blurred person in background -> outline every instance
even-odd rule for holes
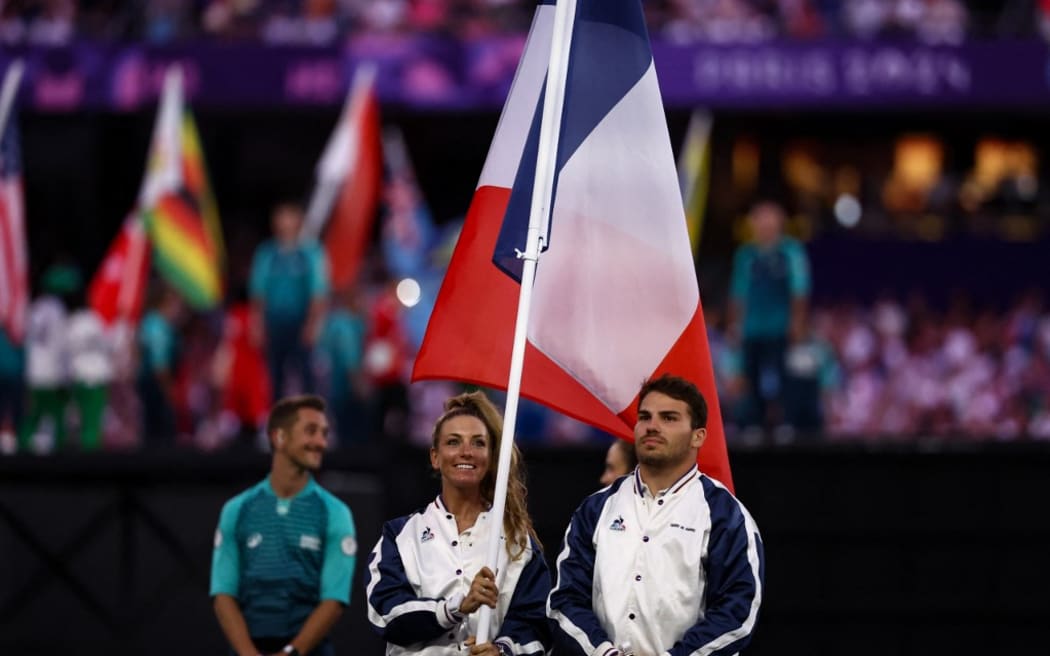
[[[66,408],[69,397],[69,357],[67,339],[67,299],[81,288],[80,272],[71,266],[59,263],[50,267],[44,274],[41,285],[44,293],[33,301],[29,308],[26,332],[26,379],[29,389],[29,408],[19,435],[19,446],[22,451],[31,448],[46,452],[64,445],[66,433]]]
[[[849,306],[836,313],[834,322],[840,332],[838,347],[840,351],[844,381],[831,397],[829,422],[831,431],[836,434],[857,437],[880,434],[879,422],[891,415],[886,410],[897,415],[904,404],[889,404],[891,408],[886,409],[886,379],[879,361],[878,341],[873,331],[858,308]],[[909,426],[912,419],[910,411],[904,418]]]
[[[76,30],[79,38],[86,37],[93,40],[114,41],[125,41],[133,37],[137,15],[141,11],[140,3],[132,3],[121,0],[79,0],[78,5]]]
[[[266,19],[261,31],[262,40],[272,44],[297,44],[321,46],[335,43],[349,26],[349,0],[300,0],[293,3],[278,3]]]
[[[257,36],[264,17],[264,3],[260,0],[207,0],[206,5],[202,11],[201,20],[204,31],[214,36],[232,39],[249,39]]]
[[[605,486],[612,484],[615,480],[632,472],[637,465],[637,460],[633,443],[622,439],[616,439],[608,448],[605,459],[603,472],[600,478],[600,485]]]
[[[371,421],[370,431],[373,437],[392,436],[403,438],[408,429],[409,406],[405,374],[411,360],[411,355],[402,319],[402,306],[397,298],[395,282],[387,282],[382,287],[370,308],[368,335],[365,340],[364,361],[364,370],[372,398],[370,411]]]
[[[406,31],[409,26],[410,8],[408,0],[351,0],[351,9],[353,20],[352,27],[357,34],[382,34]]]
[[[277,654],[284,656],[334,656],[335,650],[327,637],[349,603],[357,550],[356,530],[349,507],[314,481],[314,474],[320,469],[329,433],[325,401],[317,396],[304,395],[285,398],[275,403],[266,426],[273,454],[270,474],[261,482],[229,500],[222,508],[214,541],[210,589],[218,622],[233,651],[238,655]]]
[[[252,334],[255,325],[252,320],[253,308],[247,297],[247,290],[243,286],[234,294],[234,303],[226,310],[221,341],[213,359],[213,379],[220,401],[221,411],[225,417],[220,417],[220,423],[225,424],[227,418],[234,420],[238,434],[237,445],[250,447],[264,427],[272,400],[272,391],[266,361],[259,345],[259,337]]]
[[[108,411],[104,418],[104,442],[107,449],[124,449],[137,447],[143,439],[141,432],[141,402],[137,391],[138,365],[138,347],[136,329],[128,318],[120,318],[107,328],[108,339],[112,345],[112,354],[113,378],[108,391]]]
[[[333,305],[327,315],[317,349],[321,368],[325,372],[326,387],[326,397],[333,408],[337,444],[341,447],[365,441],[368,437],[369,430],[365,399],[366,387],[363,370],[364,343],[367,327],[360,308],[359,292],[352,288],[333,294]]]
[[[749,391],[745,418],[742,422],[745,428],[768,428],[781,425],[785,421],[783,399],[785,384],[785,359],[789,342],[797,342],[805,337],[808,305],[811,284],[809,263],[804,247],[797,241],[783,234],[784,211],[778,204],[763,200],[753,207],[749,216],[751,242],[740,247],[734,258],[730,288],[729,325],[732,336],[740,335],[744,371]]]
[[[787,351],[785,365],[784,413],[785,423],[793,429],[802,433],[805,438],[812,439],[819,438],[825,426],[824,407],[829,397],[841,384],[841,375],[833,347],[818,335],[812,333],[790,347]],[[781,441],[788,436],[782,431]]]
[[[178,330],[180,345],[177,372],[175,379],[175,410],[178,444],[206,449],[211,449],[223,444],[228,434],[223,432],[221,407],[222,403],[214,377],[215,354],[219,351],[223,328],[220,315],[189,314]]]
[[[152,44],[166,44],[191,37],[196,31],[198,16],[199,2],[188,2],[184,0],[140,0],[138,10],[140,23],[139,30],[143,39]]]
[[[60,46],[68,44],[74,38],[77,15],[77,3],[73,0],[8,0],[0,3],[0,42],[15,44],[25,43],[42,46]]]
[[[315,389],[311,363],[311,353],[319,337],[324,324],[324,314],[329,288],[328,266],[323,248],[315,241],[302,241],[300,234],[304,218],[302,208],[295,203],[282,203],[273,210],[272,219],[273,238],[260,245],[254,255],[250,274],[249,291],[254,308],[256,334],[260,337],[267,359],[273,394],[278,397],[287,393],[289,374],[297,375],[300,391],[308,393]]]
[[[663,35],[672,42],[682,43],[705,41],[716,43],[753,43],[770,40],[776,36],[778,27],[767,14],[759,10],[746,0],[671,0],[669,4],[671,8],[670,17],[664,25]]]
[[[175,392],[175,382],[180,349],[177,328],[184,314],[184,305],[180,296],[173,290],[165,286],[156,291],[157,298],[143,318],[138,330],[139,364],[137,387],[142,406],[143,444],[148,446],[173,445],[176,437]]]
[[[367,574],[368,618],[374,630],[387,642],[387,656],[427,653],[433,656],[454,656],[468,653],[474,656],[541,656],[550,648],[550,634],[543,608],[550,588],[549,573],[527,510],[523,464],[516,445],[512,454],[502,532],[503,545],[493,570],[486,563],[492,526],[490,511],[494,494],[497,462],[502,436],[502,416],[483,392],[477,391],[449,398],[433,429],[429,463],[442,482],[440,494],[424,510],[387,522],[370,556]],[[480,622],[477,612],[483,605],[492,608],[490,642],[474,644]]]
[[[10,453],[17,449],[15,434],[21,424],[24,405],[24,349],[13,341],[5,329],[0,328],[0,453]]]
[[[739,335],[730,333],[725,324],[726,314],[718,305],[712,305],[710,309],[705,309],[705,321],[709,347],[723,423],[727,437],[732,439],[736,437],[739,431],[738,422],[745,417],[746,405],[749,401],[747,381],[743,372],[742,354],[739,342]]]
[[[114,377],[114,359],[113,344],[104,324],[96,312],[90,306],[83,306],[72,314],[68,322],[67,336],[70,355],[70,372],[72,383],[72,397],[79,414],[80,446],[83,451],[96,451],[101,448],[104,416],[108,401],[109,386]]]

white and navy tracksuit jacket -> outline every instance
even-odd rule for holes
[[[748,646],[761,601],[764,566],[763,548],[758,529],[744,506],[722,485],[702,474],[694,467],[671,487],[655,496],[644,486],[637,470],[587,498],[572,517],[557,564],[557,582],[548,600],[548,614],[553,621],[557,654],[601,656],[627,644],[638,656],[719,656],[735,654]]]
[[[477,572],[485,565],[491,518],[488,512],[481,513],[473,527],[459,533],[454,515],[446,509],[440,496],[422,511],[385,523],[381,537],[370,556],[367,577],[368,616],[373,628],[387,641],[387,655],[416,654],[433,656],[463,654],[463,641],[477,633],[478,611],[465,617],[456,611]],[[546,654],[550,640],[549,623],[545,613],[545,602],[550,589],[549,571],[538,546],[533,543],[511,562],[505,549],[501,549],[496,578],[499,595],[489,636],[502,653],[520,655]]]

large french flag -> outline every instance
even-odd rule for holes
[[[640,0],[577,0],[563,103],[547,247],[538,262],[521,389],[524,396],[626,439],[633,435],[639,386],[645,378],[670,372],[696,382],[709,403],[708,437],[698,458],[702,470],[732,488],[731,477],[697,283],[675,165]],[[522,268],[514,249],[524,250],[539,138],[545,80],[552,37],[554,2],[550,0],[538,6],[526,46],[413,372],[413,379],[455,379],[503,389],[507,384]]]

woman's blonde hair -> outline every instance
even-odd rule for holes
[[[435,424],[432,439],[433,448],[437,448],[441,430],[445,422],[457,416],[470,416],[478,418],[485,426],[489,435],[489,469],[481,483],[481,496],[490,506],[493,502],[503,423],[500,412],[481,390],[452,396],[445,403],[445,411]],[[530,537],[539,545],[539,541],[528,513],[526,501],[527,494],[523,461],[517,446],[513,444],[504,515],[504,530],[507,540],[507,549],[511,559],[516,559],[524,552]]]

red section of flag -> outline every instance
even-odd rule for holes
[[[25,321],[28,303],[28,253],[26,237],[20,154],[15,124],[12,116],[0,136],[0,330],[5,330],[13,342],[21,343],[24,337]]]
[[[0,180],[0,287],[0,298],[3,302],[0,308],[0,330],[5,330],[13,342],[21,344],[24,334],[26,307],[28,302],[27,259],[26,244],[22,208],[22,187],[20,177]]]
[[[435,379],[454,379],[500,389],[507,388],[514,330],[520,286],[492,264],[492,255],[511,190],[494,187],[481,187],[476,192],[457,246],[444,280],[413,370],[412,380]],[[522,395],[574,418],[626,439],[632,439],[637,403],[617,414],[612,411],[553,361],[528,343],[526,350],[521,389]],[[695,316],[653,375],[672,373],[697,383],[709,404],[708,438],[697,457],[701,470],[732,488],[732,482],[710,361],[702,312],[698,307]],[[609,366],[615,366],[615,354],[610,354]]]
[[[352,162],[339,194],[325,233],[324,241],[329,263],[333,289],[346,288],[354,282],[360,268],[370,239],[379,198],[382,175],[382,155],[378,104],[373,87],[370,91],[357,121],[351,127],[357,142],[356,159]]]
[[[112,243],[102,263],[94,275],[88,290],[88,303],[108,325],[122,318],[136,323],[141,314],[150,255],[145,231],[135,216],[126,219],[122,228]]]
[[[685,378],[696,384],[708,405],[707,438],[698,455],[698,463],[702,472],[724,483],[729,489],[733,488],[717,390],[714,377],[702,308],[698,305],[697,310],[690,323],[653,374],[657,376],[667,373]],[[639,400],[636,396],[630,407],[618,415],[625,424],[633,427],[637,418],[637,404]]]

